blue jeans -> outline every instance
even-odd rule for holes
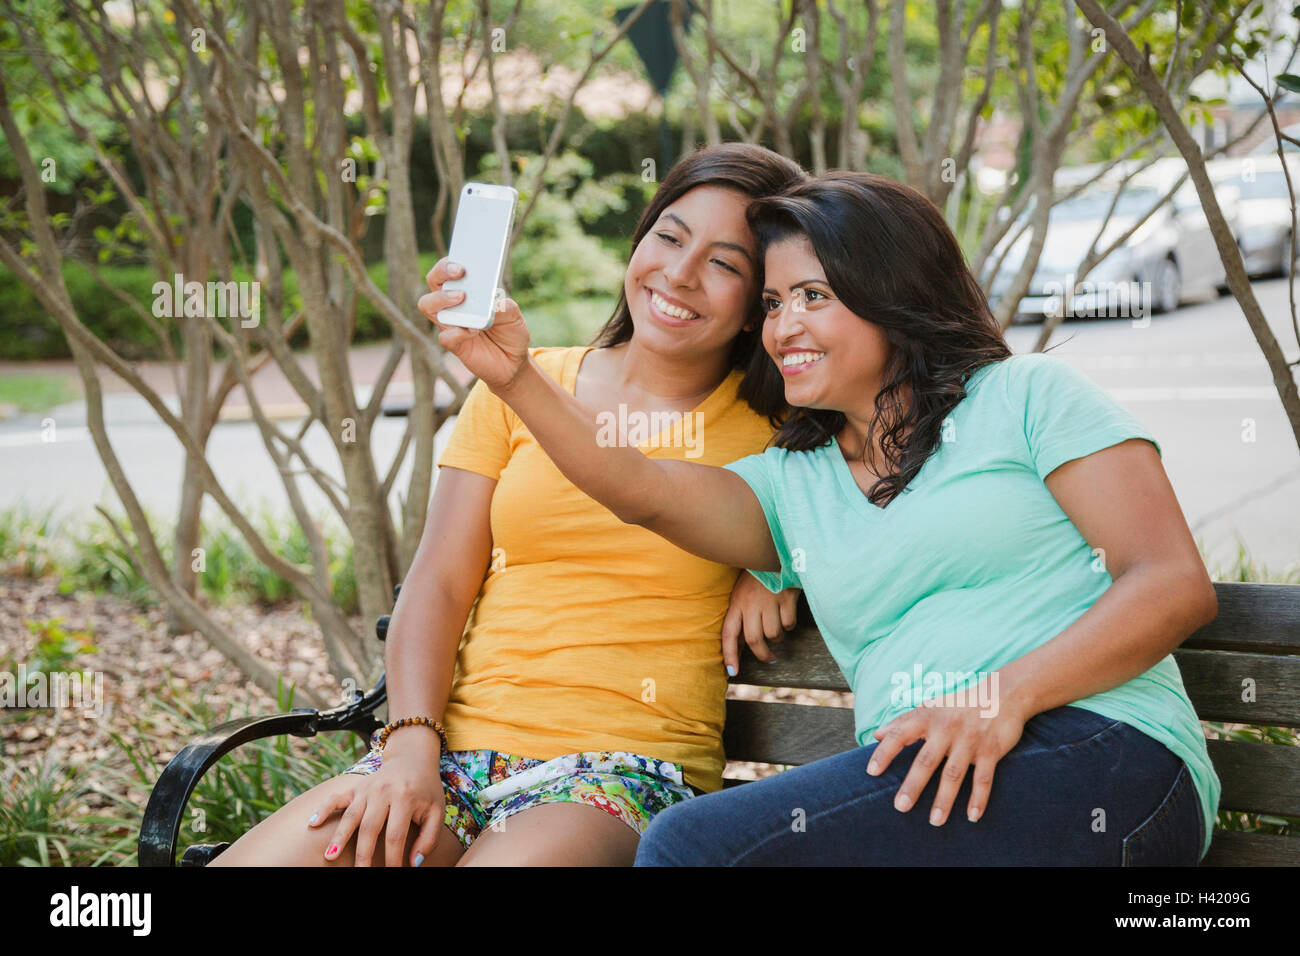
[[[893,801],[923,740],[904,748],[878,777],[866,775],[876,742],[756,781],[670,806],[657,816],[640,841],[635,865],[1056,865],[1089,866],[1198,865],[1205,834],[1196,787],[1185,764],[1161,743],[1129,725],[1072,705],[1041,712],[1027,722],[1019,743],[996,764],[988,806],[976,824],[965,819],[973,772],[968,772],[944,825],[936,827],[927,822],[942,768],[935,770],[916,804],[906,813],[894,809]]]

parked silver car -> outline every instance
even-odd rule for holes
[[[1178,169],[1164,164],[1157,173],[1135,176],[1115,200],[1116,184],[1099,184],[1055,205],[1050,213],[1045,244],[1026,296],[1021,301],[1015,318],[1024,321],[1063,311],[1066,316],[1108,316],[1135,317],[1171,311],[1188,298],[1214,295],[1224,280],[1224,270],[1195,190],[1189,180],[1166,203],[1160,201],[1175,180]],[[990,299],[995,303],[1004,295],[1021,266],[1031,238],[1027,229],[1011,246],[990,285]],[[1100,251],[1131,230],[1131,234],[1080,281],[1079,267],[1095,237]],[[998,260],[1000,249],[990,256],[990,267]]]
[[[1215,181],[1216,194],[1231,189],[1237,200],[1231,222],[1247,273],[1252,276],[1288,274],[1292,266],[1291,247],[1292,215],[1286,175],[1277,156],[1257,158],[1253,157],[1217,168]],[[1293,188],[1300,183],[1300,163],[1292,159],[1288,163]]]

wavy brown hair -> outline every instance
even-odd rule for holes
[[[882,507],[902,492],[941,442],[942,423],[966,394],[965,383],[975,370],[1012,354],[951,230],[934,204],[915,189],[876,174],[837,171],[793,186],[780,195],[756,199],[746,214],[759,242],[760,256],[780,240],[803,235],[811,243],[834,293],[854,314],[879,327],[893,346],[868,432],[864,462],[879,478],[868,493],[869,500]],[[844,412],[798,407],[783,421],[771,444],[797,452],[820,447],[838,435],[847,422]],[[770,358],[756,384],[764,391],[784,390],[782,377]],[[878,432],[887,471],[876,467],[873,439]],[[903,385],[911,386],[911,405],[904,404]]]
[[[701,147],[672,167],[638,221],[632,237],[634,251],[668,206],[692,189],[707,185],[729,188],[755,199],[775,194],[810,178],[808,173],[795,162],[762,146],[744,143],[726,143]],[[788,410],[782,389],[761,386],[771,362],[761,344],[762,320],[760,283],[754,294],[749,320],[755,324],[752,331],[741,331],[733,342],[729,364],[746,372],[737,392],[755,411],[772,419]],[[630,340],[634,329],[624,289],[620,291],[613,315],[596,335],[591,344],[597,347],[608,347]],[[762,255],[760,251],[757,274],[762,275]]]

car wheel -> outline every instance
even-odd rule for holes
[[[1176,310],[1181,299],[1181,278],[1179,270],[1175,262],[1170,259],[1165,259],[1160,262],[1156,272],[1154,287],[1154,312],[1167,313]]]

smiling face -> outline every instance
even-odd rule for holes
[[[796,235],[770,245],[765,255],[765,281],[761,299],[764,313],[763,345],[783,375],[786,400],[793,406],[842,411],[852,418],[870,419],[893,348],[882,329],[854,313],[835,296],[811,244],[804,235]]]
[[[756,243],[744,217],[750,198],[738,191],[716,186],[696,186],[667,207],[634,250],[625,275],[625,294],[639,345],[658,352],[699,354],[727,350],[751,314],[756,280]]]

